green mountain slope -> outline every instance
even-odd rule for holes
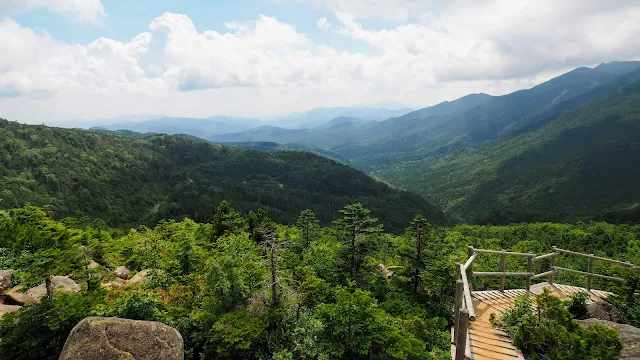
[[[636,166],[640,161],[640,80],[554,116],[546,121],[515,132],[505,134],[497,139],[466,148],[404,164],[393,169],[379,171],[377,175],[409,188],[420,189],[445,207],[446,211],[460,219],[495,223],[537,220],[572,221],[596,218],[604,218],[610,221],[637,221],[640,217],[640,169]],[[626,78],[633,79],[639,76],[633,72]]]
[[[140,222],[153,223],[160,219],[187,216],[203,221],[209,221],[216,206],[223,199],[229,200],[235,208],[245,212],[260,206],[267,208],[275,219],[289,223],[305,208],[312,208],[322,221],[329,221],[341,207],[350,203],[361,202],[379,216],[389,231],[401,231],[415,214],[423,214],[436,222],[444,221],[442,212],[419,196],[408,192],[395,190],[352,168],[312,153],[295,151],[261,152],[219,145],[172,136],[156,135],[141,140],[85,131],[26,125],[0,120],[0,195],[2,208],[17,207],[29,202],[35,205],[51,205],[56,217],[85,215],[106,220],[112,225],[132,225]]]

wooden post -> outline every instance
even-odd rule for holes
[[[529,272],[531,274],[533,273],[533,259],[532,257],[528,257],[527,260],[527,272]],[[530,291],[531,283],[531,276],[533,275],[528,275],[526,279],[526,290],[529,291]]]
[[[467,275],[467,277],[469,281],[469,288],[471,292],[471,289],[473,281],[473,266],[474,265],[470,264],[467,270],[468,270],[467,274],[472,274],[471,275],[471,278],[469,278],[469,275]],[[475,252],[473,246],[468,246],[468,258],[470,258]]]
[[[590,291],[592,286],[593,263],[594,259],[594,254],[590,254],[589,256],[588,263],[588,274],[590,275],[587,275],[587,291]]]
[[[457,280],[456,283],[455,295],[454,322],[454,339],[453,337],[454,343],[457,339],[460,313],[463,303],[464,292],[463,285],[463,280]]]
[[[550,259],[550,270],[553,270],[554,272],[549,275],[549,283],[552,287],[553,285],[555,272],[554,266],[555,268],[555,260],[557,256],[552,256]]]
[[[467,336],[469,321],[469,313],[467,309],[461,309],[460,312],[458,331],[456,339],[456,347],[455,360],[465,360],[466,356],[465,351],[466,353]]]
[[[457,275],[457,279],[460,280],[462,279],[461,268],[460,263],[458,262],[455,263]]]
[[[505,265],[506,258],[506,254],[502,253],[500,259],[499,272],[504,273],[506,270],[506,263]],[[505,276],[503,273],[500,277],[500,292],[504,292],[504,288]],[[503,248],[502,251],[506,251]]]

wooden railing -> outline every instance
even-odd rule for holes
[[[471,359],[468,327],[476,319],[472,296],[470,283],[467,276],[467,271],[473,276],[494,276],[499,277],[499,290],[504,293],[504,285],[506,276],[524,277],[526,281],[525,288],[529,292],[532,280],[548,276],[548,283],[553,286],[555,274],[561,271],[585,275],[587,279],[586,286],[587,291],[591,291],[593,277],[616,281],[624,281],[624,279],[593,273],[593,265],[595,260],[604,261],[627,267],[636,267],[631,263],[600,257],[593,254],[585,254],[553,247],[553,252],[539,256],[532,253],[525,253],[496,250],[476,249],[469,245],[468,250],[468,259],[465,264],[456,263],[456,268],[458,272],[458,278],[456,282],[454,316],[454,328],[453,341],[456,348],[454,360],[460,360]],[[479,254],[500,255],[498,272],[474,272],[472,266]],[[557,266],[555,264],[556,258],[562,254],[579,256],[588,258],[588,268],[586,272]],[[506,272],[506,260],[507,256],[526,258],[527,272]],[[534,273],[533,262],[548,258],[550,262],[549,270],[541,273]]]

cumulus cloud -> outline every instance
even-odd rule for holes
[[[69,13],[74,15],[77,20],[84,21],[88,21],[94,23],[99,23],[101,19],[106,15],[101,0],[0,0],[0,15],[6,14],[15,11],[23,11],[35,8],[46,8],[52,11],[60,13]]]
[[[71,95],[95,99],[94,109],[104,101],[111,101],[129,112],[170,112],[156,109],[174,106],[179,98],[183,115],[196,116],[222,112],[256,116],[262,114],[304,110],[315,106],[341,106],[393,101],[424,106],[473,92],[503,93],[531,86],[577,66],[595,65],[603,61],[638,59],[640,55],[640,2],[622,0],[618,2],[521,0],[451,1],[444,7],[437,1],[401,0],[393,3],[397,10],[412,15],[413,21],[371,29],[359,18],[370,15],[366,9],[359,11],[359,0],[345,0],[334,3],[327,0],[321,3],[334,4],[336,20],[323,17],[317,22],[318,29],[329,30],[326,36],[344,37],[367,45],[367,51],[340,51],[331,45],[320,43],[289,24],[264,14],[249,22],[226,22],[224,31],[199,31],[187,15],[166,13],[151,22],[148,29],[125,42],[102,37],[87,45],[61,43],[47,35],[21,26],[9,18],[0,19],[0,54],[12,54],[0,57],[0,108],[20,111],[25,105],[19,99],[37,98],[41,109],[69,101]],[[56,100],[42,101],[48,96]]]

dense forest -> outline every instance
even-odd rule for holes
[[[0,208],[8,209],[28,204],[49,206],[57,219],[72,216],[105,220],[109,226],[136,226],[140,224],[152,225],[163,219],[189,217],[197,221],[209,221],[218,203],[224,199],[231,201],[238,210],[245,212],[258,207],[267,208],[274,220],[291,225],[301,210],[313,206],[321,223],[328,224],[337,210],[350,203],[361,202],[380,218],[390,232],[401,232],[406,219],[421,213],[434,223],[444,223],[444,217],[441,211],[420,196],[393,188],[345,165],[309,152],[294,151],[261,152],[235,147],[227,147],[177,136],[155,135],[137,139],[91,132],[42,126],[30,126],[0,119]]]
[[[224,200],[212,214],[212,221],[199,223],[189,219],[160,221],[154,228],[143,226],[124,231],[69,218],[54,221],[44,209],[30,206],[0,212],[0,266],[13,269],[18,283],[31,287],[51,275],[71,275],[84,289],[77,293],[62,294],[4,316],[0,322],[0,356],[9,359],[56,359],[71,328],[85,316],[111,316],[162,321],[179,329],[185,341],[185,359],[449,359],[451,312],[456,261],[466,261],[467,246],[545,253],[554,245],[640,263],[640,228],[602,223],[568,225],[544,223],[498,226],[459,225],[451,228],[432,225],[421,215],[408,222],[402,235],[385,234],[383,226],[361,204],[351,204],[336,212],[332,226],[320,226],[312,210],[301,211],[294,227],[274,223],[262,208],[241,215]],[[591,341],[574,343],[581,352],[597,348],[612,354],[619,350],[615,333],[595,329],[580,333]],[[116,287],[111,269],[124,265],[147,276],[144,281]],[[639,324],[637,297],[631,297],[626,312],[628,322]],[[497,265],[490,256],[477,259],[477,270],[495,269]],[[560,258],[558,265],[576,268],[587,266],[580,259]],[[557,278],[564,283],[582,285],[584,279],[571,273]],[[492,278],[474,282],[475,289],[496,287]],[[626,276],[621,269],[608,266],[596,272]],[[521,271],[525,265],[512,262],[508,268]],[[611,289],[613,283],[597,282],[598,288]],[[567,311],[560,303],[555,303],[554,313]],[[506,324],[520,320],[505,317]],[[515,279],[508,286],[522,286]]]

